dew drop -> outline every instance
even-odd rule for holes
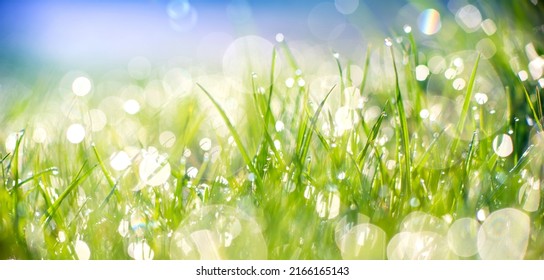
[[[492,144],[494,152],[499,156],[502,157],[508,157],[513,151],[513,145],[512,140],[510,136],[506,134],[500,134],[495,137]]]
[[[384,42],[385,46],[390,47],[394,44],[393,43],[391,39],[392,38],[387,38],[383,40],[385,41]]]

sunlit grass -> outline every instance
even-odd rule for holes
[[[80,73],[66,75],[59,87],[37,83],[30,98],[9,98],[3,106],[0,155],[0,258],[33,259],[185,259],[212,258],[327,259],[458,259],[544,259],[544,238],[543,153],[541,77],[524,78],[511,62],[514,58],[528,64],[524,46],[531,44],[541,52],[542,45],[525,32],[514,38],[520,45],[508,50],[500,47],[510,38],[498,32],[487,36],[497,50],[493,55],[473,48],[480,38],[458,38],[465,47],[457,50],[440,41],[441,51],[420,45],[406,25],[402,34],[373,44],[355,60],[326,49],[302,63],[293,53],[305,53],[303,49],[294,50],[282,35],[276,45],[254,35],[237,40],[243,49],[232,48],[224,76],[176,69],[157,69],[150,76],[132,80],[121,74],[96,80]]]

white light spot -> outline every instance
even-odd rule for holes
[[[495,33],[497,29],[496,25],[493,20],[489,19],[487,19],[483,21],[482,20],[481,27],[486,34],[486,35],[490,36],[494,34]]]
[[[500,134],[495,137],[492,144],[493,148],[493,149],[498,156],[503,157],[508,157],[513,151],[513,145],[512,140],[510,136],[506,134]]]
[[[149,147],[148,150],[142,150],[142,159],[139,166],[139,175],[142,183],[146,185],[153,186],[158,186],[164,184],[168,179],[170,177],[171,169],[169,162],[167,160],[166,155],[160,155],[157,150],[153,147]],[[134,192],[144,187],[140,186],[133,189]]]
[[[168,130],[163,132],[159,135],[159,141],[162,146],[166,148],[171,148],[174,144],[176,140],[176,137],[174,133]]]
[[[391,39],[392,38],[385,38],[384,41],[385,46],[390,47],[391,47],[393,43]]]
[[[488,100],[488,96],[484,93],[479,92],[477,93],[476,93],[474,97],[477,103],[481,105],[486,104]]]
[[[66,133],[66,138],[67,136],[68,141],[74,144],[77,144],[83,141],[86,133],[84,127],[80,124],[76,123],[69,126]]]
[[[457,74],[457,71],[455,69],[449,68],[444,72],[444,74],[445,78],[449,80],[453,79]]]
[[[294,86],[295,80],[292,78],[290,77],[285,80],[285,84],[287,88],[292,88]]]
[[[6,151],[9,153],[11,153],[15,150],[18,137],[19,134],[17,133],[10,133],[6,139],[5,144]]]
[[[412,29],[410,25],[404,25],[403,28],[404,32],[408,34],[409,33],[411,33]]]
[[[430,114],[428,110],[426,109],[422,109],[419,114],[422,119],[424,119],[428,118]]]
[[[284,130],[285,126],[283,122],[281,121],[277,121],[275,125],[275,128],[277,132],[280,132]]]
[[[190,167],[188,168],[186,173],[188,177],[192,179],[196,178],[196,177],[198,174],[198,169],[194,167]]]
[[[418,65],[415,70],[416,72],[416,79],[419,81],[423,81],[427,78],[429,74],[429,70],[427,66],[423,65]]]
[[[528,73],[524,70],[521,71],[520,72],[519,70],[518,75],[521,81],[526,81],[528,78]]]
[[[458,78],[453,81],[452,85],[455,90],[463,90],[466,84],[465,80],[461,78]]]
[[[61,230],[61,231],[58,232],[58,240],[61,244],[62,243],[66,241],[66,236],[65,232]]]
[[[82,76],[80,76],[73,81],[72,86],[72,90],[75,95],[80,96],[84,96],[91,92],[92,86],[90,79],[86,77]]]
[[[139,102],[133,99],[130,99],[124,102],[126,103],[123,104],[123,108],[125,112],[131,115],[133,115],[139,112],[140,110],[140,106]]]
[[[118,227],[118,232],[122,237],[126,237],[128,235],[129,231],[129,222],[125,220],[121,220],[121,221]]]
[[[127,153],[123,151],[113,153],[110,157],[110,165],[114,170],[118,171],[122,171],[129,167],[131,164],[131,160]]]
[[[74,247],[77,256],[79,260],[89,260],[90,258],[91,253],[90,249],[87,244],[83,241],[81,240],[77,240]]]
[[[300,78],[298,78],[297,81],[297,85],[300,87],[304,87],[306,83],[304,79]]]
[[[199,143],[200,147],[203,151],[209,151],[211,148],[212,144],[211,139],[207,138],[202,138]]]
[[[127,250],[128,255],[132,258],[136,260],[152,260],[154,257],[154,252],[150,247],[145,241],[141,242],[134,242],[129,244]]]
[[[456,13],[456,19],[467,32],[472,32],[476,30],[480,27],[480,25],[482,22],[482,17],[480,12],[477,7],[476,7],[472,5],[467,5],[463,7]]]
[[[275,37],[276,41],[279,43],[283,42],[284,40],[285,39],[283,34],[281,33],[277,33]]]

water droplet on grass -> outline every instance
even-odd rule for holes
[[[387,38],[383,40],[385,41],[384,42],[385,46],[390,47],[394,44],[393,43],[391,39],[392,38]]]
[[[512,140],[510,136],[506,134],[500,134],[495,137],[493,141],[493,149],[496,154],[501,157],[508,157],[513,151],[513,145]]]
[[[404,32],[408,34],[411,33],[412,29],[413,28],[409,25],[404,25],[403,28]]]

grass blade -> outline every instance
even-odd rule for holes
[[[244,146],[242,141],[239,135],[226,113],[219,104],[203,86],[198,83],[197,82],[197,86],[203,91],[213,104],[220,114],[223,120],[227,126],[240,152],[243,159],[252,173],[256,174],[256,180],[258,185],[261,186],[262,184],[262,180],[260,174],[256,168],[251,160],[247,151]]]

